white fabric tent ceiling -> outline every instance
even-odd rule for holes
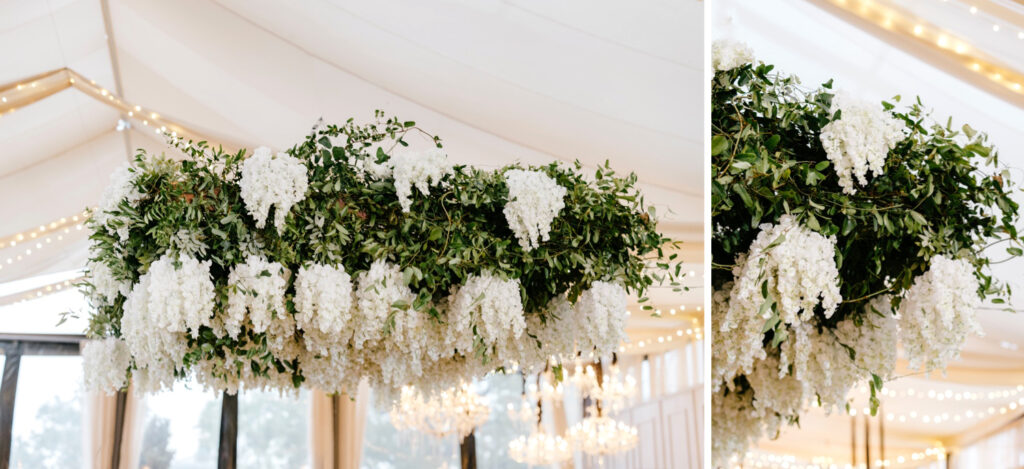
[[[712,37],[738,39],[752,45],[759,60],[776,65],[778,72],[798,74],[807,87],[835,78],[835,87],[878,101],[900,94],[905,101],[919,95],[925,104],[935,110],[934,117],[941,122],[951,115],[956,125],[966,123],[990,134],[990,140],[1000,151],[1001,163],[1010,167],[1014,180],[1024,180],[1024,133],[1021,128],[1024,110],[922,59],[897,48],[868,30],[856,27],[818,7],[818,0],[797,1],[769,0],[757,2],[718,0],[712,10]],[[930,379],[922,376],[900,379],[891,385],[895,389],[915,386],[918,390],[958,388],[986,391],[1024,384],[1024,317],[993,305],[979,312],[986,337],[969,339],[961,360],[951,364],[947,378],[935,373]],[[1012,2],[893,1],[941,28],[964,39],[1009,66],[1024,71],[1023,40],[1017,39],[1017,32],[1024,32],[1024,22],[1014,23],[1009,15],[1001,20],[1000,36],[993,31],[993,20],[980,11],[976,16],[969,13],[970,5],[998,3],[1024,14],[1024,8]],[[826,417],[816,409],[801,420],[801,428],[785,429],[777,441],[761,443],[762,449],[807,457],[826,456],[844,464],[850,461],[850,417],[841,416]],[[886,423],[887,455],[894,456],[930,447],[937,440],[944,440],[947,446],[971,441],[1018,413],[1011,412],[968,423],[954,421]],[[888,403],[885,410],[916,409],[920,415],[934,415],[960,408],[970,409],[973,404],[893,399]],[[1024,305],[1021,284],[1024,261],[1017,260],[996,266],[997,277],[1014,285],[1016,307]],[[1006,257],[1001,246],[990,254],[994,260]],[[863,428],[857,438],[862,446]],[[857,457],[863,462],[863,447]]]
[[[308,0],[300,2],[191,0],[179,2],[148,0],[0,0],[0,86],[66,66],[114,93],[227,146],[286,148],[301,140],[318,117],[333,122],[371,119],[375,108],[411,121],[442,137],[451,159],[490,168],[515,161],[534,163],[578,159],[591,168],[607,160],[620,172],[636,171],[647,200],[658,208],[664,232],[685,242],[685,269],[701,272],[703,152],[702,3],[696,0],[590,1],[491,0],[381,1]],[[112,168],[129,158],[137,147],[160,153],[168,147],[143,126],[117,132],[118,112],[72,87],[0,117],[0,238],[74,214],[96,203]],[[25,245],[0,250],[0,283],[83,267],[87,254],[86,232],[71,230],[61,242],[24,256]],[[683,295],[664,288],[654,291],[654,302],[666,305],[701,304],[700,288]],[[2,262],[20,255],[25,259],[10,265]]]

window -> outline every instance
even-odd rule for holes
[[[243,469],[298,468],[309,468],[311,451],[310,440],[310,417],[311,405],[309,392],[303,389],[298,396],[290,395],[281,396],[276,392],[252,391],[244,391],[239,394],[238,437],[237,445],[238,467]]]
[[[141,414],[139,467],[151,469],[196,469],[216,467],[219,439],[221,408],[220,394],[202,390],[198,385],[178,382],[170,392],[166,391],[143,398],[139,407]]]
[[[84,459],[83,442],[85,436],[83,419],[81,358],[77,356],[21,356],[20,368],[13,415],[11,468],[79,467]]]

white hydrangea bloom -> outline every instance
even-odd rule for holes
[[[139,170],[126,162],[117,167],[110,176],[110,181],[101,196],[97,209],[92,215],[93,221],[102,226],[106,226],[110,221],[126,221],[121,217],[114,216],[110,212],[117,210],[122,201],[127,201],[131,206],[135,206],[144,196],[137,188],[136,181]],[[129,238],[129,226],[121,226],[115,229],[122,243]]]
[[[86,281],[93,286],[92,294],[89,297],[90,304],[96,307],[112,304],[120,294],[127,296],[131,289],[130,282],[120,280],[115,277],[111,269],[104,263],[93,260],[89,260],[87,263]]]
[[[899,334],[899,323],[892,310],[890,296],[884,295],[872,299],[862,314],[862,325],[858,327],[855,323],[853,318],[848,318],[838,323],[835,332],[840,341],[855,350],[855,364],[860,369],[886,379],[891,377],[897,356],[897,349]]]
[[[285,269],[279,262],[269,262],[265,257],[249,255],[244,263],[234,266],[229,273],[227,303],[223,325],[230,337],[236,338],[245,324],[251,324],[252,330],[257,333],[265,332],[275,316],[279,318],[287,314],[285,309],[284,298],[286,286]]]
[[[777,302],[777,310],[782,324],[792,325],[811,320],[816,306],[822,306],[826,318],[832,316],[841,300],[838,270],[835,261],[835,238],[823,236],[800,225],[795,217],[784,214],[777,224],[764,224],[747,254],[739,256],[733,271],[735,280],[728,296],[728,308],[716,328],[723,339],[715,353],[727,358],[714,371],[723,381],[731,380],[736,374],[750,371],[755,359],[764,356],[760,345],[762,335],[761,330],[769,316],[769,312],[762,313],[760,308],[767,299],[762,296],[762,284],[766,282],[769,293]]]
[[[267,147],[259,147],[242,164],[239,186],[243,200],[247,209],[256,222],[258,228],[264,228],[271,206],[275,207],[274,225],[278,232],[282,230],[287,216],[292,206],[304,199],[308,186],[307,170],[302,161],[283,152],[275,155]]]
[[[715,71],[725,71],[733,69],[752,62],[755,60],[753,51],[747,44],[738,41],[726,39],[720,39],[714,41],[712,45],[712,64]]]
[[[833,167],[839,177],[839,183],[845,193],[853,195],[856,191],[854,177],[861,186],[867,184],[866,172],[871,171],[876,176],[882,174],[888,153],[896,144],[905,138],[903,121],[893,117],[877,104],[857,99],[840,92],[833,99],[830,110],[832,114],[841,111],[840,118],[830,122],[821,129],[820,140]]]
[[[126,343],[121,339],[114,337],[107,337],[103,339],[88,341],[82,349],[85,388],[92,391],[101,391],[109,395],[127,386],[128,382],[127,375],[128,369],[131,364],[131,356]]]
[[[357,279],[358,288],[355,293],[357,310],[352,341],[352,346],[357,350],[362,349],[367,342],[377,341],[382,337],[388,317],[396,309],[392,305],[400,302],[411,305],[416,296],[404,282],[399,266],[389,263],[383,259],[379,259],[373,262],[369,270],[358,274]]]
[[[470,317],[476,332],[486,345],[492,345],[510,339],[518,339],[525,328],[525,319],[520,293],[520,285],[518,280],[504,280],[487,272],[477,275],[471,275],[452,297],[449,306],[449,312],[457,317]],[[455,333],[470,335],[470,330],[464,329]]]
[[[297,313],[295,317],[298,328],[305,332],[305,342],[308,350],[326,353],[328,347],[345,342],[351,334],[342,334],[352,319],[352,284],[350,276],[342,266],[333,266],[318,264],[301,267],[296,278],[294,303]]]
[[[575,306],[578,315],[583,321],[581,334],[579,338],[581,352],[596,348],[596,355],[603,355],[616,351],[624,336],[624,329],[626,320],[627,294],[625,289],[619,284],[600,281],[595,281],[579,298]]]
[[[982,329],[976,318],[976,311],[982,302],[978,294],[979,284],[974,274],[975,270],[970,262],[965,259],[952,259],[940,255],[932,258],[927,272],[915,279],[913,285],[906,292],[899,309],[900,317],[900,337],[911,368],[916,369],[923,367],[925,371],[943,369],[949,361],[957,359],[964,342],[969,334],[983,335]]]
[[[541,240],[547,241],[552,223],[564,206],[564,200],[567,190],[546,174],[540,171],[508,170],[504,175],[508,192],[507,200],[503,210],[507,223],[517,238],[522,249],[528,251],[539,246]]]
[[[447,160],[447,156],[443,150],[436,148],[419,153],[411,153],[396,155],[391,160],[392,173],[397,196],[403,212],[409,212],[411,205],[412,187],[416,187],[422,195],[428,195],[430,187],[439,184],[444,176],[452,173],[452,166]],[[383,174],[380,169],[371,167],[367,169],[374,175]]]

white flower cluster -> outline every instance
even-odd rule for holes
[[[509,170],[504,173],[508,193],[507,201],[503,210],[507,223],[516,236],[522,249],[528,251],[539,246],[540,240],[547,241],[552,223],[564,206],[564,200],[567,190],[545,173],[537,171]]]
[[[173,385],[175,369],[182,368],[182,360],[187,348],[187,333],[197,338],[200,326],[209,326],[214,313],[215,291],[210,275],[210,261],[200,262],[194,258],[186,256],[174,257],[165,255],[150,265],[148,272],[144,274],[133,288],[124,305],[124,314],[121,321],[122,334],[138,369],[134,374],[139,391],[154,391]]]
[[[893,117],[878,105],[865,101],[856,99],[844,93],[839,93],[834,97],[829,113],[840,112],[840,119],[829,122],[821,130],[820,139],[827,156],[838,176],[843,192],[851,195],[855,193],[854,176],[860,185],[867,184],[866,172],[871,171],[876,176],[882,174],[888,153],[897,143],[905,138],[903,122]]]
[[[736,68],[754,61],[754,54],[751,48],[744,43],[738,41],[726,39],[720,39],[714,41],[712,45],[712,63],[714,71],[727,71]]]
[[[130,206],[134,206],[145,196],[136,187],[137,169],[128,163],[123,163],[114,170],[110,177],[110,182],[105,188],[101,196],[97,209],[92,215],[93,221],[101,226],[109,226],[113,228],[122,242],[128,240],[130,227],[126,225],[127,218],[111,214],[117,210],[123,201],[127,201]]]
[[[716,350],[716,354],[724,354],[714,374],[727,382],[739,373],[750,373],[755,359],[763,357],[763,350],[761,346],[762,328],[770,317],[770,310],[761,310],[763,303],[774,300],[781,324],[796,325],[812,319],[816,307],[820,306],[826,318],[832,316],[841,300],[838,269],[835,260],[835,238],[823,236],[800,225],[795,217],[784,214],[777,224],[763,224],[747,255],[739,257],[733,270],[735,280],[728,296],[727,307],[716,328],[723,340],[719,343],[725,350]],[[761,294],[764,286],[770,296],[766,298]]]
[[[616,283],[597,281],[592,283],[591,287],[581,295],[576,304],[577,315],[583,319],[582,329],[583,333],[578,339],[582,350],[596,349],[597,355],[603,355],[616,351],[618,344],[623,340],[626,317],[627,294],[624,288]]]
[[[286,217],[292,206],[304,199],[308,186],[307,170],[302,161],[283,152],[275,155],[267,147],[259,147],[241,164],[241,177],[239,183],[242,198],[248,211],[255,220],[258,228],[264,227],[272,205],[275,209],[274,226],[279,232],[283,228]]]
[[[484,344],[488,346],[519,339],[525,327],[524,313],[520,293],[520,284],[518,280],[505,280],[487,273],[470,276],[451,298],[447,317],[455,324],[473,324]],[[459,334],[455,337],[467,339],[463,342],[454,344],[459,350],[470,351],[472,338],[470,334]]]
[[[892,375],[897,357],[897,349],[900,328],[898,320],[892,309],[890,296],[882,295],[871,300],[861,315],[862,323],[859,327],[853,317],[845,319],[837,324],[835,332],[840,342],[852,348],[855,352],[855,366],[864,372],[876,375],[884,379],[889,379]]]
[[[128,369],[131,364],[131,357],[126,344],[123,340],[115,337],[107,337],[103,339],[88,341],[82,349],[82,355],[84,371],[84,378],[86,389],[93,391],[101,391],[109,395],[127,386],[127,375]]]
[[[439,184],[444,176],[452,173],[452,166],[447,160],[447,156],[443,150],[435,148],[423,152],[402,154],[394,156],[390,161],[392,174],[397,196],[403,212],[409,212],[411,205],[412,187],[417,188],[422,195],[429,195],[430,187]],[[370,173],[383,174],[379,168],[372,168]]]
[[[932,258],[927,272],[915,279],[913,285],[906,292],[899,309],[900,317],[900,338],[912,369],[923,367],[926,372],[944,368],[949,361],[959,358],[961,347],[969,334],[982,335],[982,329],[976,318],[976,311],[982,302],[978,292],[979,286],[972,264],[964,259],[952,259],[940,255]]]
[[[315,264],[308,267],[301,267],[295,281],[295,303],[297,327],[303,331],[307,350],[328,355],[331,347],[346,344],[352,332],[346,329],[352,319],[352,284],[350,276],[343,267]]]
[[[260,256],[248,256],[244,262],[233,267],[228,278],[229,287],[223,325],[228,337],[237,338],[243,326],[251,328],[255,333],[261,333],[266,331],[275,317],[287,315],[285,308],[285,292],[287,284],[284,267],[280,263],[271,262]]]
[[[761,437],[763,430],[763,421],[759,418],[752,402],[752,393],[748,392],[741,394],[727,390],[712,393],[712,466],[717,467],[728,467],[728,462],[733,454],[744,454],[751,443],[755,442]]]
[[[88,293],[88,298],[92,307],[100,307],[111,304],[116,300],[119,295],[123,295],[127,296],[131,288],[131,283],[117,279],[114,275],[112,270],[104,263],[91,260],[87,262],[87,265],[85,277],[87,282],[94,287]]]
[[[352,346],[357,350],[362,348],[368,342],[375,342],[382,337],[385,325],[395,308],[396,303],[410,305],[416,296],[403,281],[403,277],[400,267],[383,260],[379,259],[374,261],[369,270],[357,275],[358,288],[355,293],[357,308],[356,312],[358,326],[354,331]]]

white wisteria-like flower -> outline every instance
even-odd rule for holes
[[[596,355],[605,355],[616,351],[624,336],[624,330],[626,319],[627,297],[626,291],[620,284],[600,281],[592,282],[590,288],[581,294],[575,306],[578,315],[582,320],[582,333],[579,339],[581,352],[595,349]]]
[[[892,310],[890,296],[882,295],[871,300],[862,313],[862,324],[858,326],[852,317],[845,319],[837,324],[835,331],[837,338],[844,344],[852,348],[855,353],[855,364],[860,369],[888,380],[892,374],[897,356],[897,348],[899,336],[899,323]]]
[[[352,284],[350,276],[342,266],[333,266],[318,264],[300,267],[296,278],[294,302],[297,313],[295,317],[298,328],[306,332],[305,341],[308,350],[325,353],[329,347],[347,342],[352,333],[342,334],[352,319]]]
[[[831,115],[840,112],[840,118],[830,122],[821,129],[820,139],[827,156],[839,178],[839,183],[844,193],[851,194],[856,193],[854,177],[861,186],[867,184],[867,174],[869,170],[876,176],[882,174],[888,152],[899,142],[905,138],[903,121],[895,118],[877,104],[857,99],[845,93],[838,93],[833,99],[830,110]]]
[[[867,378],[867,372],[858,368],[851,358],[849,352],[829,330],[819,332],[806,322],[796,327],[795,350],[790,352],[790,356],[794,356],[794,377],[805,385],[805,400],[811,400],[816,396],[824,410],[829,413],[835,408],[842,409],[846,402],[846,397],[853,386]],[[786,372],[784,362],[780,371]],[[787,343],[782,348],[786,349]]]
[[[446,153],[442,149],[434,148],[423,152],[400,154],[395,156],[390,160],[396,193],[403,212],[409,212],[411,205],[412,188],[415,187],[423,195],[429,195],[430,187],[439,184],[444,176],[452,173],[452,165],[448,162]],[[373,174],[381,174],[380,168],[372,168],[368,170]]]
[[[122,243],[128,239],[130,227],[126,224],[129,218],[111,213],[118,210],[121,203],[125,201],[131,206],[135,206],[145,195],[139,191],[136,182],[139,170],[129,163],[121,163],[110,176],[110,181],[101,196],[96,211],[92,214],[93,221],[101,226],[108,226],[114,229]]]
[[[255,220],[258,228],[264,227],[272,205],[275,209],[274,218],[274,226],[279,232],[283,229],[286,217],[292,206],[304,199],[308,186],[307,170],[302,161],[283,152],[275,155],[267,147],[259,147],[241,164],[241,177],[239,183],[242,198],[248,211]]]
[[[953,259],[939,255],[931,259],[928,271],[915,279],[912,286],[907,290],[899,308],[900,318],[900,338],[912,369],[922,368],[926,371],[944,369],[947,363],[958,358],[964,342],[969,334],[982,335],[982,330],[975,314],[982,301],[978,294],[979,284],[972,264],[967,259]]]
[[[197,338],[200,326],[209,326],[214,311],[215,301],[215,293],[210,271],[211,261],[201,261],[187,255],[175,256],[166,254],[150,265],[149,270],[133,289],[131,296],[141,287],[146,290],[146,301],[138,306],[145,309],[149,318],[154,319],[153,326],[165,328],[169,331],[188,333]]]
[[[759,417],[764,421],[766,434],[773,435],[779,431],[779,426],[785,421],[785,417],[797,416],[804,406],[805,388],[801,382],[791,375],[780,376],[779,360],[774,355],[756,363],[752,372],[746,375],[749,384],[754,394],[752,404]]]
[[[406,305],[410,307],[416,296],[404,282],[400,267],[390,263],[383,259],[378,259],[372,263],[370,269],[357,275],[357,282],[358,286],[355,293],[356,305],[356,315],[352,345],[357,350],[362,348],[368,342],[379,340],[383,335],[388,316],[397,309],[395,305]]]
[[[728,296],[728,308],[715,329],[725,338],[720,345],[729,349],[715,351],[728,357],[713,371],[724,380],[729,381],[737,374],[750,371],[755,359],[763,356],[762,347],[753,345],[761,342],[762,328],[771,315],[771,308],[762,309],[763,303],[773,301],[781,324],[792,325],[808,321],[812,318],[816,307],[821,306],[826,318],[831,317],[841,300],[838,269],[835,260],[835,237],[827,237],[801,226],[795,216],[783,215],[777,224],[761,224],[761,229],[746,255],[739,256],[733,271],[735,280]],[[763,294],[763,290],[768,292],[767,299]],[[740,337],[728,337],[732,333]]]
[[[87,261],[85,280],[93,287],[90,292],[87,291],[90,304],[95,307],[100,307],[111,304],[116,300],[119,295],[123,295],[127,296],[131,289],[130,282],[117,279],[111,269],[105,263],[92,260]]]
[[[745,453],[751,443],[755,442],[762,436],[763,428],[763,421],[754,407],[751,392],[740,393],[724,390],[712,394],[712,465],[716,467],[728,467],[730,459],[733,455],[741,455]]]
[[[720,39],[714,41],[712,45],[712,64],[715,71],[727,71],[755,61],[754,54],[751,48],[746,44],[742,42],[728,39]]]
[[[84,372],[84,380],[86,389],[93,391],[101,391],[109,395],[125,387],[128,383],[127,375],[128,369],[131,364],[131,356],[126,344],[123,340],[115,337],[108,337],[98,340],[89,340],[82,349],[82,356]]]
[[[525,327],[525,318],[520,293],[520,284],[518,280],[505,280],[486,272],[478,275],[471,275],[452,297],[449,306],[449,313],[459,317],[469,317],[474,328],[484,344],[491,345],[510,339],[519,339]],[[463,331],[453,331],[460,334],[467,334]]]
[[[504,174],[508,195],[503,211],[507,222],[523,249],[528,251],[539,246],[541,240],[547,241],[552,223],[564,206],[564,200],[567,190],[546,174],[539,171],[509,170]]]
[[[731,380],[740,372],[751,372],[755,360],[765,358],[766,354],[763,345],[763,334],[762,329],[764,321],[751,320],[737,321],[730,329],[724,329],[722,324],[729,310],[729,294],[733,288],[734,282],[727,282],[721,289],[713,291],[711,312],[713,349],[712,358],[712,392],[718,392],[723,383],[731,385]],[[741,256],[734,271],[741,269],[745,261],[745,256]]]
[[[289,315],[285,310],[285,291],[287,282],[284,267],[279,263],[270,261],[260,256],[248,256],[245,262],[234,266],[229,273],[227,303],[223,324],[230,337],[237,338],[243,326],[250,325],[254,332],[261,333],[266,331],[276,316]]]

